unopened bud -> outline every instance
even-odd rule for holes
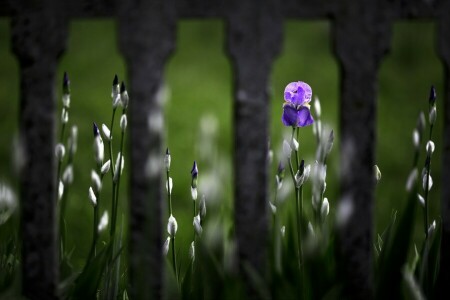
[[[425,207],[425,199],[419,194],[417,194],[419,203],[424,207]]]
[[[121,116],[120,123],[120,127],[122,131],[122,132],[126,132],[125,131],[127,127],[127,116],[128,115],[124,114]]]
[[[427,185],[428,183],[428,191],[430,191],[433,185],[433,181],[431,175],[427,175],[426,173],[423,177],[423,189],[425,190],[427,189]],[[428,178],[428,182],[427,183],[427,178]]]
[[[103,164],[101,168],[101,174],[104,175],[110,170],[111,161],[109,160]]]
[[[169,234],[172,238],[174,237],[177,231],[178,227],[178,225],[176,219],[172,216],[174,215],[170,215],[169,220],[168,218],[167,230]]]
[[[320,118],[321,114],[321,105],[318,97],[315,97],[314,103],[314,107],[315,113],[317,118]]]
[[[173,183],[173,181],[171,177],[169,177],[167,182],[166,183],[166,189],[168,193],[172,193]]]
[[[70,163],[65,169],[62,176],[62,180],[65,185],[68,185],[72,183],[73,181],[73,176],[74,178],[73,171],[73,167]]]
[[[121,104],[124,109],[127,109],[129,101],[129,97],[125,86],[124,82],[122,81],[120,89],[120,94]]]
[[[284,237],[285,235],[285,226],[282,226],[280,229],[281,236]]]
[[[283,142],[283,153],[285,157],[289,159],[291,157],[292,149],[288,142],[285,139]]]
[[[378,166],[376,165],[374,165],[374,172],[376,181],[379,182],[381,178],[381,173]]]
[[[191,175],[192,179],[191,183],[191,187],[196,188],[197,186],[198,171],[198,167],[196,161],[194,161],[193,166],[191,170]]]
[[[195,259],[195,242],[193,241],[192,240],[189,251],[189,256],[192,261],[196,260]]]
[[[269,200],[269,205],[273,214],[275,215],[277,211],[277,207],[270,201]]]
[[[331,151],[334,143],[334,130],[331,130],[327,142],[325,149],[326,149],[326,153],[328,156]]]
[[[110,129],[106,126],[108,125],[102,124],[102,132],[104,137],[106,141],[110,141],[111,139],[111,134]]]
[[[427,142],[426,147],[427,154],[430,158],[433,153],[435,149],[435,145],[433,141],[432,142],[431,140]]]
[[[168,254],[170,243],[170,237],[167,237],[167,238],[164,243],[163,246],[163,254],[166,255]]]
[[[202,229],[200,216],[199,214],[195,216],[193,220],[193,224],[194,228],[195,231],[198,236],[201,236],[202,232]]]
[[[429,119],[430,125],[434,125],[437,117],[436,106],[433,106],[430,110],[429,115]]]
[[[107,210],[106,212],[105,210],[99,222],[98,227],[98,232],[100,232],[104,230],[107,226],[109,222],[109,218]]]
[[[102,165],[103,164],[104,154],[104,146],[102,138],[101,139],[100,135],[97,135],[94,139],[94,149],[95,159],[98,165]]]
[[[113,178],[115,183],[117,183],[118,179],[119,179],[119,175],[121,175],[123,171],[124,167],[124,159],[123,155],[119,152],[116,159],[115,170],[114,178]]]
[[[113,109],[117,108],[120,102],[120,87],[117,75],[115,75],[112,85],[112,91],[111,95],[112,99],[112,103]]]
[[[58,190],[58,200],[61,200],[64,193],[64,185],[62,181],[59,181]]]
[[[197,189],[198,188],[192,187],[191,188],[191,197],[193,201],[196,201],[197,199],[198,194]]]
[[[64,72],[63,79],[63,84],[62,89],[63,87],[63,94],[67,95],[70,94],[70,82],[67,72]],[[67,106],[68,108],[68,105]]]
[[[324,198],[324,199],[321,206],[321,216],[323,220],[328,216],[329,212],[329,202],[327,198]]]
[[[313,226],[311,222],[308,222],[308,232],[310,236],[315,236],[315,234]]]
[[[417,169],[416,168],[412,170],[409,175],[406,184],[406,191],[410,192],[415,184],[417,179],[418,173]]]
[[[428,236],[430,236],[435,232],[436,228],[436,221],[434,220],[432,224],[429,226],[428,231]]]
[[[67,124],[69,120],[69,114],[68,110],[64,109],[62,110],[61,119],[61,123],[63,124]]]
[[[299,188],[308,180],[310,173],[310,169],[311,169],[310,165],[305,166],[302,173],[302,168],[296,173],[295,178],[296,183],[296,187]],[[303,163],[304,163],[303,159],[302,162]]]
[[[95,192],[98,193],[101,191],[102,187],[102,183],[100,177],[95,170],[91,170],[91,183],[93,187]]]
[[[206,200],[205,195],[202,195],[202,197],[200,201],[199,211],[200,213],[201,218],[204,219],[206,215]]]
[[[89,190],[89,199],[93,205],[95,207],[97,204],[97,198],[92,187],[90,187]]]
[[[59,143],[58,143],[55,148],[55,154],[58,161],[62,161],[63,158],[65,154],[65,148],[63,144]]]
[[[69,150],[71,155],[73,155],[76,153],[77,149],[78,128],[76,125],[75,126],[74,124],[71,128],[71,132],[69,137],[68,140]]]
[[[416,149],[419,149],[420,145],[420,135],[417,129],[414,129],[413,132],[413,144]]]
[[[436,91],[434,86],[432,85],[430,89],[429,100],[429,102],[430,106],[434,106],[435,104],[435,103],[437,96]]]
[[[170,170],[171,158],[170,152],[168,147],[166,150],[166,153],[164,159],[164,164],[167,171],[169,171]]]

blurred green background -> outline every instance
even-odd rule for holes
[[[176,52],[167,63],[165,77],[166,86],[165,123],[167,142],[172,154],[172,175],[174,182],[173,201],[180,231],[177,237],[179,250],[186,258],[192,230],[190,187],[190,170],[194,159],[198,160],[200,172],[200,194],[209,189],[212,195],[207,201],[214,210],[223,212],[231,218],[233,189],[232,178],[232,78],[230,64],[224,49],[226,36],[224,23],[218,20],[196,21],[189,20],[178,22],[177,46]],[[377,233],[385,227],[392,209],[400,209],[405,198],[405,182],[411,168],[413,158],[412,133],[419,111],[428,109],[428,96],[430,85],[434,84],[437,89],[438,122],[433,135],[437,146],[433,160],[432,171],[434,183],[430,196],[432,220],[439,216],[442,119],[443,70],[436,53],[435,24],[430,22],[397,22],[394,27],[391,51],[382,64],[379,76],[379,88],[376,159],[383,176],[376,189],[375,220]],[[58,108],[57,117],[59,121],[61,102],[61,83],[63,72],[67,71],[71,80],[72,99],[69,123],[79,127],[79,146],[75,161],[75,181],[69,197],[68,217],[69,248],[74,247],[74,264],[81,267],[88,251],[91,239],[92,209],[87,196],[90,183],[90,170],[95,166],[92,147],[92,122],[109,124],[111,116],[111,84],[114,74],[126,80],[126,71],[123,59],[117,49],[116,23],[109,20],[84,20],[71,22],[68,48],[60,63],[57,82]],[[338,200],[339,149],[340,135],[338,123],[339,109],[339,68],[331,50],[330,22],[308,22],[286,21],[282,53],[274,64],[270,85],[272,95],[270,132],[271,147],[274,151],[273,174],[278,161],[283,137],[291,131],[280,123],[284,88],[287,83],[300,80],[308,82],[321,101],[323,119],[335,132],[335,146],[329,161],[326,193],[333,211]],[[16,186],[17,182],[13,160],[13,141],[17,135],[19,92],[18,64],[11,52],[9,20],[2,18],[0,25],[0,178]],[[302,129],[300,144],[301,154],[309,164],[313,162],[316,143],[310,127]],[[214,131],[211,118],[216,120],[216,134],[212,141],[215,149],[210,157],[202,151],[204,134]],[[122,187],[121,205],[127,214],[127,184]],[[102,199],[110,199],[110,180],[105,180]],[[416,238],[421,237],[421,217],[417,217]],[[231,225],[229,221],[215,224],[227,231]],[[216,181],[207,179],[205,173],[214,174]],[[205,124],[203,130],[199,130],[201,119]],[[125,177],[130,171],[125,163]],[[110,208],[104,204],[102,210]]]

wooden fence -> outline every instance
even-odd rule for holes
[[[268,179],[266,158],[269,117],[268,92],[260,86],[267,86],[272,65],[279,52],[283,37],[282,23],[286,19],[323,19],[331,22],[334,51],[340,68],[340,108],[341,145],[355,150],[351,159],[341,151],[341,162],[354,171],[341,175],[341,194],[352,202],[357,214],[339,231],[340,249],[340,267],[346,274],[345,291],[360,299],[372,299],[373,286],[372,263],[373,169],[376,138],[377,79],[380,63],[389,49],[393,23],[401,19],[430,19],[438,24],[436,36],[439,54],[445,70],[444,106],[440,114],[444,121],[442,180],[442,209],[443,227],[441,279],[445,284],[450,282],[450,46],[450,1],[440,0],[282,0],[131,0],[41,0],[0,0],[0,16],[11,18],[12,48],[20,64],[20,130],[26,156],[25,171],[21,176],[22,294],[32,299],[55,299],[58,279],[58,259],[56,243],[55,200],[56,196],[54,151],[55,133],[55,74],[60,56],[66,49],[70,19],[107,17],[117,20],[119,48],[125,59],[131,84],[128,89],[133,98],[130,114],[131,152],[130,264],[129,269],[132,299],[162,298],[162,276],[150,276],[163,272],[162,243],[162,174],[147,175],[144,168],[148,154],[160,155],[163,151],[162,132],[149,131],[146,125],[149,113],[159,113],[163,109],[156,99],[161,85],[165,63],[176,48],[175,36],[178,18],[219,18],[226,22],[227,51],[233,67],[234,85],[234,152],[235,220],[239,262],[247,261],[265,277],[264,263],[267,253],[268,224],[266,208]]]

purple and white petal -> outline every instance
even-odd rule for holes
[[[296,108],[291,105],[288,103],[287,103],[283,105],[283,108],[282,121],[285,126],[291,126],[296,127],[297,125],[298,114]]]
[[[297,126],[300,127],[304,127],[310,125],[314,122],[314,120],[308,107],[300,107],[300,108],[297,113]]]

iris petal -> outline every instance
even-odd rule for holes
[[[296,127],[297,125],[298,113],[295,107],[294,107],[288,103],[285,103],[283,107],[282,121],[285,126],[291,126]]]
[[[312,89],[307,83],[300,81],[296,82],[292,82],[287,85],[284,92],[284,97],[285,101],[289,102],[297,106],[303,105],[308,103],[311,101],[312,93]]]
[[[304,127],[310,125],[314,122],[314,120],[310,112],[310,109],[306,107],[300,107],[298,111],[297,112],[297,123],[296,123],[298,127]]]

